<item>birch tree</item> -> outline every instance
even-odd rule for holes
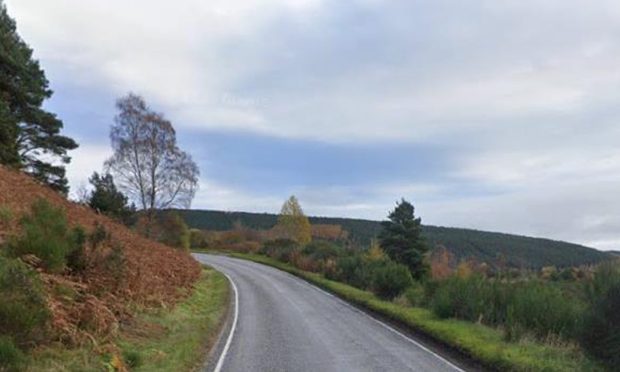
[[[123,192],[142,209],[148,212],[147,215],[151,221],[155,210],[175,207],[189,208],[198,186],[199,169],[189,154],[179,149],[176,139],[176,134],[171,122],[165,118],[163,114],[155,112],[149,108],[142,97],[134,94],[130,94],[118,100],[116,106],[119,111],[111,128],[110,139],[115,154],[105,162],[106,170],[112,174]]]

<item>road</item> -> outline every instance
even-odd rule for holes
[[[300,279],[274,268],[248,261],[216,255],[195,254],[198,260],[226,274],[235,284],[238,301],[237,317],[227,350],[222,354],[220,365],[222,371],[339,371],[459,371],[457,367],[422,346],[412,339],[347,304],[343,301]]]

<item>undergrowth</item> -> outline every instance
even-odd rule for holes
[[[475,322],[453,319],[442,319],[428,309],[406,306],[382,299],[370,292],[356,288],[346,284],[327,279],[321,274],[303,271],[291,265],[264,256],[252,254],[227,253],[231,256],[250,260],[272,266],[300,277],[339,296],[348,301],[420,332],[424,333],[441,342],[454,348],[493,369],[517,371],[600,371],[601,366],[587,358],[576,344],[550,337],[545,343],[539,339],[531,339],[527,337],[521,337],[516,341],[507,340],[504,331],[500,328],[494,328]],[[414,288],[408,295],[418,298],[423,295],[420,288]]]

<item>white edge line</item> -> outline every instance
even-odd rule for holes
[[[423,345],[389,325],[377,319],[366,312],[350,304],[341,298],[311,283],[304,279],[282,270],[276,269],[285,273],[319,291],[333,298],[352,310],[365,316],[387,329],[400,336],[424,351],[427,352],[457,371],[467,372],[438,354],[432,351]]]
[[[366,312],[361,310],[357,308],[340,298],[326,291],[321,288],[311,284],[312,287],[325,294],[329,296],[334,298],[346,306],[355,311],[362,314],[387,329],[400,336],[411,343],[415,345],[424,351],[427,352],[451,367],[456,370],[461,372],[465,372],[464,370],[454,364],[438,354],[432,351],[423,345],[406,335],[389,325],[377,319]]]
[[[230,347],[236,329],[238,318],[239,301],[238,300],[238,291],[235,283],[232,279],[228,274],[222,272],[227,278],[231,284],[234,292],[235,298],[235,302],[234,317],[232,327],[228,336],[226,343],[222,352],[220,356],[217,364],[213,372],[220,372],[223,366],[226,357]]]
[[[335,295],[326,291],[304,279],[282,270],[264,264],[260,264],[261,266],[270,267],[288,275],[316,290],[323,293],[328,296],[333,298],[350,309],[367,317],[378,324],[396,334],[426,352],[432,355],[457,371],[467,372],[438,354],[432,351],[423,345],[406,335],[387,324],[377,319],[366,312],[361,310]],[[238,315],[238,292],[235,284],[228,274],[223,273],[228,279],[232,285],[235,295],[235,312],[233,326],[230,333],[223,351],[219,359],[214,372],[220,372],[225,358],[233,338],[236,327]],[[248,262],[256,262],[248,260],[241,260]]]

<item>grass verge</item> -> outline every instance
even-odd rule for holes
[[[501,330],[474,323],[452,319],[444,320],[438,318],[429,310],[422,308],[407,307],[380,299],[370,292],[361,290],[342,283],[326,279],[320,274],[303,271],[289,264],[280,262],[268,257],[254,254],[226,253],[231,256],[269,265],[304,279],[350,302],[382,315],[416,331],[421,332],[453,348],[493,369],[516,371],[599,371],[599,367],[584,356],[582,352],[575,346],[545,344],[529,340],[514,342],[505,341]]]
[[[29,371],[113,371],[120,366],[119,362],[132,371],[194,371],[201,367],[210,348],[216,340],[217,335],[225,318],[229,299],[229,285],[225,276],[211,268],[205,268],[191,295],[172,309],[163,309],[143,313],[135,317],[130,324],[123,326],[117,339],[113,340],[117,347],[85,347],[73,349],[66,349],[61,346],[49,347],[36,351],[28,368]]]

